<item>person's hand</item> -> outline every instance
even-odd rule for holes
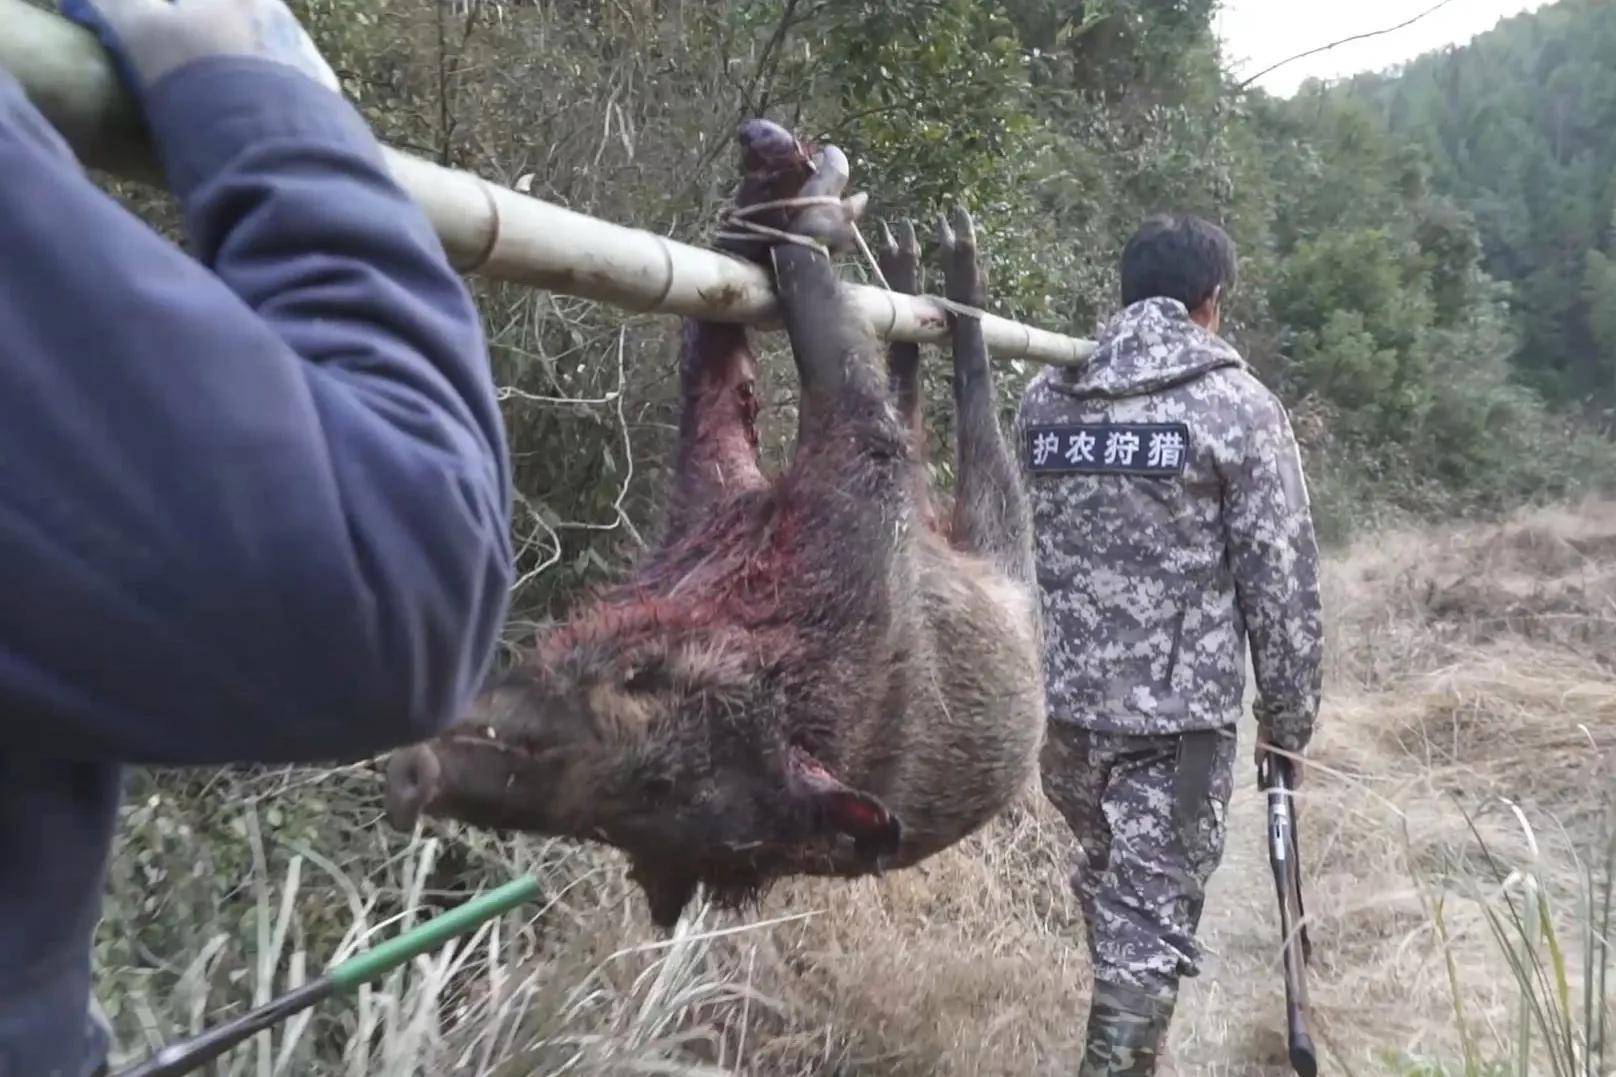
[[[216,57],[258,58],[287,65],[334,91],[340,89],[336,76],[282,0],[91,0],[60,0],[61,14],[93,31],[111,53],[122,78],[136,93],[150,88],[165,75],[189,63]]]
[[[1288,755],[1282,754],[1276,750],[1271,752],[1271,745],[1264,735],[1259,732],[1254,753],[1254,760],[1258,773],[1260,783],[1265,761],[1283,762],[1289,766],[1290,787],[1294,792],[1303,786],[1305,768],[1299,758],[1291,758],[1292,755],[1299,756],[1299,752]]]

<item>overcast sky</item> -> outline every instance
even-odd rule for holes
[[[1254,74],[1268,65],[1304,50],[1355,34],[1391,27],[1434,5],[1438,0],[1225,0],[1216,22],[1229,62],[1236,73]],[[1462,43],[1492,27],[1503,17],[1544,6],[1547,0],[1452,0],[1444,7],[1393,33],[1342,46],[1286,65],[1255,83],[1271,93],[1288,97],[1306,77],[1333,78],[1365,70],[1377,70],[1449,44]]]

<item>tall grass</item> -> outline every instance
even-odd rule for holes
[[[1443,948],[1452,996],[1454,1023],[1462,1045],[1463,1077],[1489,1077],[1496,1074],[1525,1077],[1538,1072],[1559,1077],[1605,1077],[1612,1072],[1607,1059],[1607,1037],[1612,999],[1608,990],[1612,889],[1616,879],[1616,799],[1607,790],[1602,836],[1591,850],[1593,860],[1577,860],[1576,884],[1569,896],[1574,907],[1570,918],[1560,917],[1552,881],[1542,871],[1542,852],[1532,824],[1516,804],[1507,805],[1517,821],[1528,855],[1514,867],[1501,862],[1473,816],[1464,812],[1476,845],[1498,885],[1485,890],[1478,879],[1469,880],[1468,896],[1480,909],[1499,955],[1505,960],[1517,997],[1513,1022],[1506,1031],[1510,1058],[1483,1063],[1475,1042],[1441,901],[1429,905]],[[1581,977],[1581,991],[1575,989],[1574,976]]]

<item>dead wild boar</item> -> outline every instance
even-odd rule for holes
[[[893,345],[883,374],[873,334],[821,250],[790,242],[732,243],[773,269],[801,388],[798,437],[790,467],[772,480],[758,467],[754,355],[743,327],[687,321],[681,360],[682,417],[665,537],[628,578],[540,638],[528,659],[484,692],[471,715],[437,739],[397,752],[388,765],[388,818],[407,830],[423,812],[478,826],[599,840],[625,851],[658,926],[672,926],[700,883],[720,905],[741,903],[784,874],[852,876],[915,864],[978,829],[1009,803],[1034,772],[1045,724],[1028,507],[997,422],[992,374],[979,323],[966,316],[952,319],[958,485],[950,521],[936,524],[923,463],[916,345]],[[740,128],[745,170],[737,205],[844,192],[847,159],[833,146],[810,152],[778,125],[753,119]],[[862,198],[777,208],[757,221],[844,250]],[[949,298],[980,306],[982,287],[969,217],[939,229]],[[881,260],[894,288],[916,289],[919,257],[911,229],[900,248],[889,239]]]

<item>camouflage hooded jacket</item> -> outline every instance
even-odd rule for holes
[[[1322,643],[1317,552],[1299,454],[1287,416],[1277,398],[1258,381],[1230,345],[1195,324],[1177,300],[1153,297],[1126,308],[1102,330],[1092,361],[1080,368],[1047,368],[1028,385],[1017,420],[1017,449],[1033,507],[1038,575],[1045,622],[1045,665],[1051,718],[1110,733],[1159,734],[1228,726],[1238,719],[1244,690],[1245,646],[1249,634],[1258,692],[1256,715],[1265,736],[1280,747],[1299,750],[1310,738],[1320,695]]]

